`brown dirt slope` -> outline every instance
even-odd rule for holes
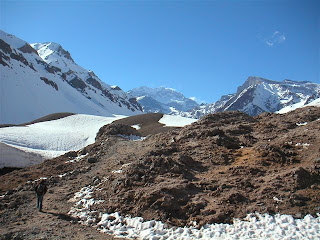
[[[184,225],[196,220],[200,224],[218,222],[229,222],[235,217],[243,217],[250,212],[292,214],[296,217],[302,217],[306,214],[314,214],[320,211],[320,108],[310,107],[297,110],[284,115],[264,114],[254,118],[239,112],[228,112],[209,115],[193,124],[181,129],[174,129],[167,132],[154,134],[141,141],[130,141],[120,137],[116,134],[137,134],[135,129],[128,127],[141,121],[119,122],[101,128],[95,143],[78,152],[71,152],[60,157],[29,168],[11,172],[0,177],[0,232],[13,235],[26,233],[25,239],[40,239],[47,234],[49,239],[61,237],[85,239],[85,234],[89,234],[93,239],[101,239],[99,233],[87,229],[77,223],[77,219],[72,219],[67,213],[71,206],[67,200],[84,186],[101,183],[101,178],[105,180],[94,193],[97,199],[104,199],[105,202],[96,206],[96,210],[103,212],[119,212],[149,219],[158,219],[174,225]],[[45,176],[50,177],[50,187],[52,191],[48,193],[44,208],[46,213],[40,214],[35,211],[35,198],[32,192],[32,184],[26,182]],[[52,232],[47,233],[40,226],[47,221],[52,225]],[[83,156],[80,161],[66,162],[72,160],[76,160],[78,156]],[[62,231],[57,225],[63,224]],[[72,229],[77,229],[77,233],[72,233]],[[160,118],[156,114],[152,118]],[[66,173],[64,177],[57,176]]]
[[[166,127],[162,124],[158,122],[162,117],[164,115],[160,113],[146,113],[148,114],[143,114],[130,117],[118,120],[114,122],[115,125],[116,123],[123,124],[130,126],[135,125],[139,125],[140,129],[138,129],[138,133],[139,132],[141,136],[146,136],[151,134],[155,134],[163,132],[166,132],[171,130],[178,129],[179,128],[171,127]]]
[[[227,112],[210,115],[195,123],[182,129],[155,135],[145,140],[144,144],[150,148],[146,153],[140,154],[133,160],[127,155],[117,159],[125,163],[132,163],[126,167],[124,174],[106,174],[109,180],[102,191],[97,192],[97,198],[102,198],[106,200],[104,208],[111,212],[119,211],[125,214],[140,215],[148,219],[155,218],[177,225],[187,224],[191,221],[196,221],[200,224],[218,222],[229,222],[235,217],[243,217],[249,212],[294,214],[297,218],[308,213],[314,214],[320,211],[319,171],[320,167],[320,108],[306,108],[284,115],[264,114],[255,118],[239,112]],[[102,138],[97,142],[104,142]],[[307,125],[301,124],[307,121]]]
[[[84,149],[80,153],[72,152],[58,158],[51,160],[47,160],[41,164],[19,170],[0,176],[1,181],[0,194],[0,239],[79,239],[83,240],[88,239],[113,239],[115,238],[99,232],[92,227],[81,225],[78,219],[71,217],[68,213],[73,204],[67,200],[73,197],[75,192],[79,191],[84,186],[92,184],[92,176],[98,175],[96,168],[86,160],[77,162],[67,162],[77,155],[86,154]],[[38,212],[36,208],[36,197],[33,189],[34,181],[41,177],[48,177],[49,189],[44,200],[43,212]]]

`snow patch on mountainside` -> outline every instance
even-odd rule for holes
[[[313,106],[320,107],[320,98],[317,99],[306,105],[307,106]]]
[[[306,101],[304,100],[300,102],[283,108],[276,112],[277,113],[282,114],[287,113],[291,111],[296,110],[298,108],[310,106],[320,107],[320,98],[317,99],[307,104],[306,105]]]

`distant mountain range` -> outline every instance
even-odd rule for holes
[[[157,88],[142,87],[134,89],[128,92],[129,95],[136,97],[138,101],[146,112],[162,112],[167,114],[178,115],[194,118],[200,118],[208,114],[217,112],[232,111],[238,110],[253,116],[258,115],[264,112],[285,112],[308,104],[315,100],[320,98],[320,84],[304,81],[299,81],[285,80],[281,82],[274,81],[259,77],[251,76],[245,81],[243,85],[239,86],[236,93],[225,95],[221,97],[218,101],[208,104],[199,104],[173,89],[161,87]]]
[[[110,116],[114,114],[120,114],[129,116],[142,113],[142,108],[135,98],[131,98],[117,86],[111,86],[103,82],[91,71],[89,71],[76,64],[69,52],[63,49],[61,45],[52,42],[30,44],[10,34],[0,31],[0,72],[1,76],[0,113],[0,124],[27,122],[51,113],[60,112],[65,112],[82,113],[95,115]]]
[[[182,112],[186,112],[195,108],[199,107],[199,104],[193,100],[187,98],[182,94],[171,88],[160,87],[158,88],[152,88],[143,86],[143,87],[136,88],[129,91],[128,94],[132,96],[132,97],[136,97],[138,102],[142,105],[145,112],[159,112],[167,114],[179,115],[181,111]]]
[[[253,116],[266,112],[275,112],[280,111],[285,108],[287,110],[306,105],[319,98],[320,98],[320,84],[313,83],[305,81],[299,81],[285,80],[281,82],[274,81],[258,77],[250,76],[245,82],[245,83],[238,88],[236,93],[223,96],[218,101],[211,104],[205,104],[188,112],[182,113],[181,115],[195,118],[199,118],[210,113],[239,110]]]
[[[285,112],[308,104],[315,100],[320,98],[320,84],[303,81],[286,80],[279,82],[252,76],[247,79],[244,84],[238,87],[237,92],[223,96],[217,102],[201,105],[173,89],[162,87],[157,88],[141,87],[125,92],[118,86],[110,86],[99,79],[93,71],[87,70],[75,63],[69,52],[64,49],[59,44],[50,42],[30,44],[10,34],[0,31],[0,124],[16,124],[30,121],[49,114],[60,112],[68,112],[107,116],[117,114],[129,116],[149,112],[157,112],[194,118],[199,118],[210,113],[238,110],[253,116],[265,112]]]

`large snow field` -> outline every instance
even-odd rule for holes
[[[24,126],[0,128],[0,168],[7,167],[24,167],[36,164],[41,162],[45,159],[53,158],[62,155],[67,152],[72,151],[76,151],[86,146],[95,142],[95,138],[97,133],[102,126],[109,124],[116,120],[127,117],[122,115],[115,115],[112,117],[106,117],[82,114],[76,114],[61,119],[37,123]],[[166,115],[159,121],[167,126],[174,126],[181,127],[196,121],[195,119],[190,119],[177,116],[171,116]]]
[[[79,217],[82,223],[88,225],[95,227],[100,231],[119,237],[131,239],[156,240],[172,239],[187,240],[193,240],[200,239],[204,240],[215,239],[227,239],[231,240],[236,239],[242,240],[247,239],[280,239],[320,239],[320,214],[316,217],[308,215],[301,219],[295,219],[289,215],[282,215],[278,214],[274,216],[267,214],[249,214],[244,220],[234,219],[233,224],[208,224],[198,228],[194,226],[176,227],[169,227],[162,222],[153,220],[149,221],[145,221],[140,217],[121,216],[119,213],[107,213],[92,211],[90,206],[102,203],[102,200],[95,200],[92,195],[96,188],[89,186],[83,188],[73,196],[69,201],[76,203],[69,213],[75,217]],[[100,221],[97,221],[98,214]]]
[[[82,114],[78,114],[56,120],[37,123],[25,126],[0,128],[0,142],[3,143],[1,149],[6,149],[6,154],[0,154],[0,168],[5,166],[16,167],[23,167],[35,164],[26,155],[28,154],[41,156],[44,159],[38,158],[38,163],[45,159],[47,159],[59,156],[69,151],[75,151],[95,142],[95,138],[97,133],[101,127],[114,121],[126,117],[121,115],[116,115],[112,117],[106,117]],[[27,154],[22,155],[21,151],[25,152]]]

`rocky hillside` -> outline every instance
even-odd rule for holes
[[[183,128],[168,128],[166,133],[158,125],[159,116],[151,115],[146,122],[146,116],[127,118],[102,127],[97,135],[96,142],[77,152],[71,152],[38,165],[9,173],[0,177],[0,204],[2,232],[16,233],[23,230],[27,235],[26,240],[31,236],[42,236],[43,231],[32,234],[32,223],[39,220],[31,211],[34,201],[31,192],[33,181],[41,177],[48,177],[52,191],[47,195],[48,203],[44,206],[45,211],[57,213],[76,222],[83,222],[96,227],[101,218],[98,213],[105,213],[119,212],[123,215],[141,216],[145,219],[161,220],[169,225],[186,225],[195,222],[199,225],[207,223],[230,223],[232,219],[245,217],[249,213],[290,214],[297,218],[301,218],[308,214],[315,214],[319,212],[320,193],[320,107],[306,107],[284,114],[265,113],[255,117],[236,111],[211,114],[196,122]],[[75,192],[86,186],[90,186],[90,196],[100,201],[90,207],[90,215],[77,215],[67,211],[73,206],[71,199]],[[25,224],[21,226],[14,224],[19,215],[24,217]],[[143,140],[137,141],[130,140],[132,135],[149,136]],[[156,127],[152,127],[152,123],[160,130],[149,135]],[[141,125],[141,129],[133,129],[131,125]],[[67,234],[65,230],[61,235]]]
[[[173,89],[169,88],[161,87],[157,88],[141,87],[140,88],[136,88],[129,91],[128,93],[134,97],[136,97],[138,101],[142,106],[145,112],[158,112],[168,114],[179,115],[192,109],[199,107],[198,103],[186,97],[182,94]]]
[[[65,50],[57,43],[30,44],[10,34],[0,31],[0,43],[1,103],[0,124],[14,124],[26,122],[50,114],[60,112],[66,112],[83,113],[95,115],[110,116],[113,114],[133,115],[141,113],[142,109],[140,105],[135,98],[130,97],[117,86],[111,86],[103,82],[91,71],[86,70],[75,63],[69,52]]]
[[[287,107],[296,105],[303,106],[320,97],[320,84],[308,82],[287,80],[280,82],[270,80],[259,77],[249,77],[242,86],[239,86],[236,93],[223,96],[215,103],[203,105],[195,109],[184,115],[190,117],[199,118],[207,114],[218,112],[230,111],[234,111],[236,110],[244,112],[250,115],[255,116],[264,112],[275,112]]]

